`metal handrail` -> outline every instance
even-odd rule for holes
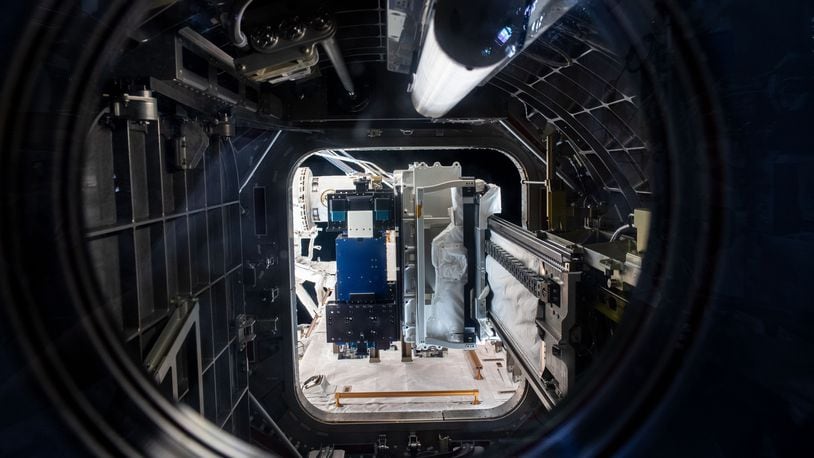
[[[437,390],[415,391],[386,391],[364,392],[335,392],[335,402],[337,407],[342,407],[340,399],[361,398],[384,398],[407,397],[436,397],[459,396],[473,396],[473,400],[472,404],[476,405],[480,404],[479,397],[479,389],[473,389],[469,390]]]

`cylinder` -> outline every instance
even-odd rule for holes
[[[340,80],[343,86],[350,96],[356,95],[353,83],[338,46],[334,38],[331,37],[321,42],[322,46],[333,65]]]

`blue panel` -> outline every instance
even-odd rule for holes
[[[336,238],[337,284],[337,302],[349,302],[352,294],[359,294],[374,293],[377,301],[387,299],[389,292],[387,284],[386,265],[386,246],[384,237],[368,238],[348,238],[343,235]]]

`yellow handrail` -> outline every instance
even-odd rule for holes
[[[340,400],[343,398],[347,399],[352,398],[381,398],[404,397],[435,397],[458,396],[473,396],[473,405],[481,404],[478,398],[479,394],[479,390],[474,389],[470,390],[437,390],[415,391],[387,391],[365,392],[336,392],[335,397],[336,407],[342,407]]]
[[[473,372],[473,378],[476,380],[483,380],[482,370],[483,366],[479,358],[474,350],[466,350],[467,360]]]

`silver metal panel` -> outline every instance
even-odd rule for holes
[[[180,395],[179,388],[178,358],[187,340],[187,336],[194,331],[195,361],[188,361],[187,364],[192,363],[197,364],[195,372],[197,377],[199,413],[204,414],[204,409],[202,365],[200,333],[199,307],[197,300],[187,313],[187,307],[179,307],[175,309],[156,341],[151,350],[145,358],[144,365],[160,386],[168,374],[171,378],[171,386],[173,399],[178,400]]]
[[[572,344],[578,336],[573,334],[577,318],[577,286],[582,274],[577,261],[577,255],[572,248],[573,244],[563,245],[557,237],[538,238],[531,233],[498,218],[490,218],[491,240],[516,257],[529,267],[535,269],[558,284],[560,288],[560,303],[539,303],[535,322],[544,330],[543,340],[545,353],[543,370],[552,376],[554,383],[546,385],[549,397],[555,400],[564,397],[573,385],[576,372],[576,353]],[[525,360],[532,360],[537,355],[524,355]],[[540,377],[541,374],[527,374],[527,377]]]
[[[406,170],[394,171],[395,184],[402,197],[402,224],[400,230],[403,250],[402,255],[404,267],[402,271],[404,310],[404,325],[403,334],[406,342],[419,344],[422,339],[426,345],[425,308],[431,295],[427,290],[427,283],[433,283],[434,269],[428,255],[430,243],[449,222],[448,210],[452,205],[449,187],[435,189],[430,192],[423,193],[423,201],[419,208],[416,197],[417,188],[428,188],[439,184],[461,179],[461,164],[455,163],[449,166],[443,166],[437,163],[431,166],[423,163],[414,163]]]
[[[405,74],[410,73],[413,55],[419,43],[419,30],[421,26],[421,11],[426,3],[422,0],[388,0],[386,10],[387,70]]]

